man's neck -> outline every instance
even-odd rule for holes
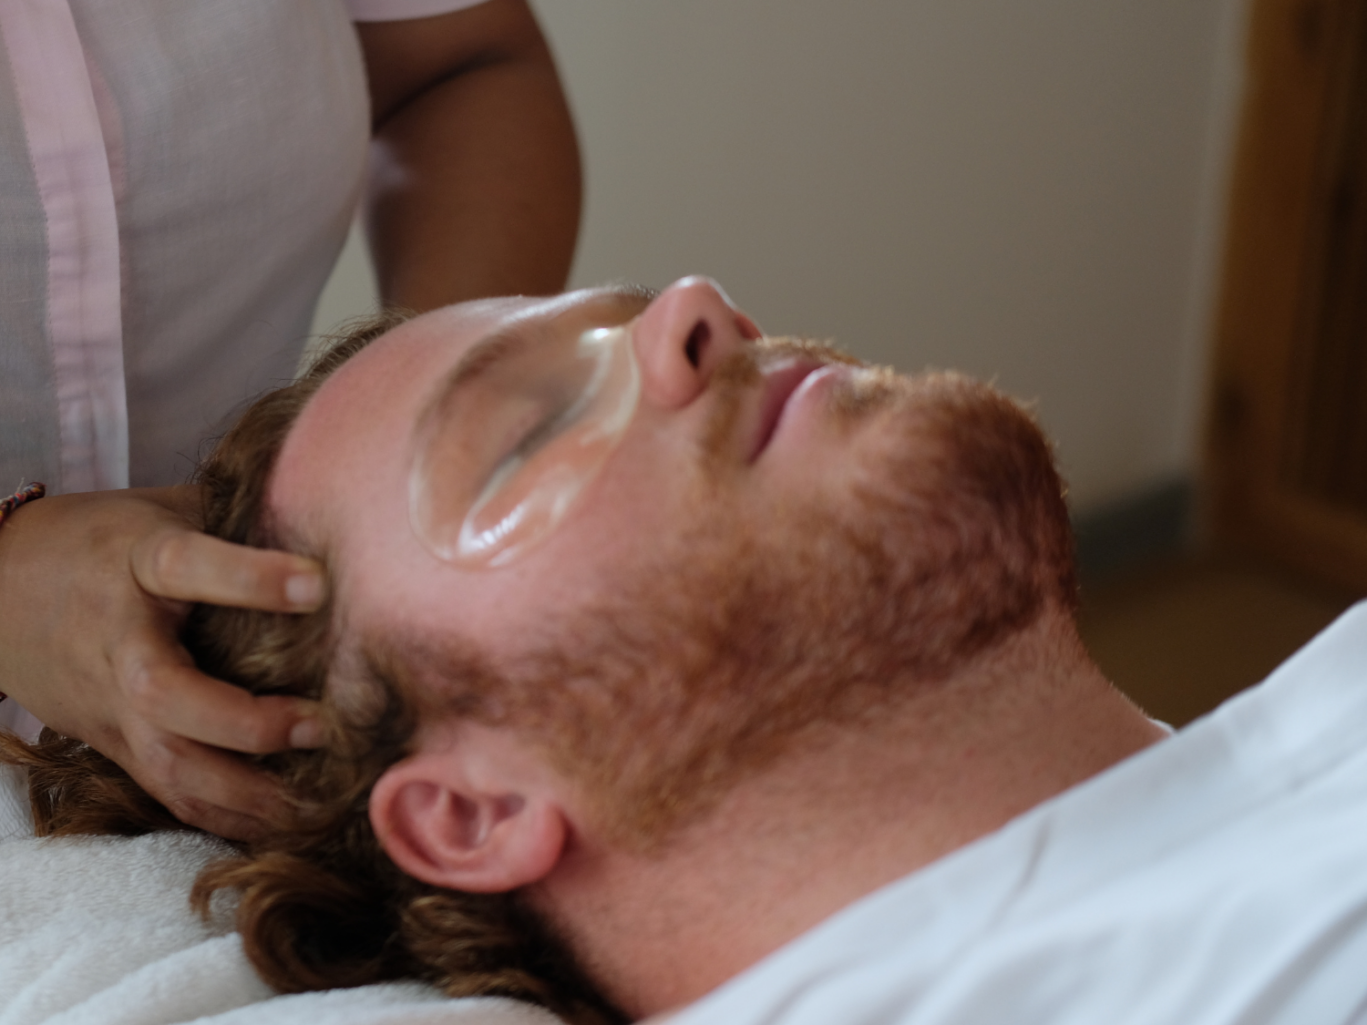
[[[871,728],[845,729],[737,787],[706,820],[681,832],[661,854],[645,857],[595,844],[591,836],[576,836],[556,873],[530,895],[566,935],[589,972],[629,1014],[644,1016],[693,1001],[857,899],[984,835],[1030,808],[1160,739],[1163,733],[1108,685],[1085,656],[1044,662],[1055,666],[1047,673],[1033,672],[1038,650],[999,656],[970,675],[944,682]],[[1055,644],[1037,636],[1021,644]]]

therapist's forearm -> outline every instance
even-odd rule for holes
[[[548,53],[542,57],[510,59],[481,66],[429,88],[394,112],[376,131],[367,209],[371,246],[383,301],[420,311],[453,302],[493,295],[554,293],[563,288],[569,271],[579,223],[581,188],[579,160],[573,127]]]

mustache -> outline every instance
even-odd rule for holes
[[[750,343],[730,355],[718,366],[715,375],[718,384],[723,384],[732,374],[741,377],[744,383],[754,383],[765,368],[788,359],[803,358],[827,364],[835,363],[858,366],[868,366],[866,362],[853,356],[828,339],[824,341],[794,336],[764,337]]]
[[[720,469],[742,412],[746,396],[760,381],[766,369],[778,363],[793,359],[804,359],[826,364],[841,364],[864,367],[868,364],[844,351],[832,342],[792,336],[763,338],[747,344],[727,356],[715,369],[708,386],[713,395],[713,406],[703,433],[702,445],[704,469],[712,474]]]

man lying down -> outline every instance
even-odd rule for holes
[[[331,740],[324,749],[270,756],[299,809],[300,826],[202,868],[227,848],[189,835],[10,841],[2,863],[48,873],[44,900],[61,905],[73,850],[103,857],[154,844],[179,909],[195,872],[196,944],[234,952],[233,922],[252,964],[276,990],[299,992],[415,978],[451,995],[506,994],[583,1021],[661,1017],[673,1025],[883,1023],[1343,1023],[1367,1018],[1367,608],[1356,608],[1263,684],[1171,738],[1109,685],[1078,643],[1069,526],[1049,446],[1027,413],[991,388],[957,375],[898,376],[806,342],[764,339],[709,280],[685,279],[654,298],[632,289],[585,290],[551,300],[501,299],[444,309],[341,347],[302,382],[265,397],[222,442],[204,468],[209,528],[222,537],[319,556],[333,575],[330,607],[304,618],[201,607],[186,638],[204,669],[257,691],[322,696]],[[178,825],[89,748],[52,738],[27,753],[39,833],[129,835]],[[48,966],[23,959],[47,904],[20,900],[8,888],[0,1001],[12,1007]],[[503,1021],[540,1013],[510,1002],[433,1003],[409,984],[407,1021]],[[383,1011],[375,989],[275,998],[331,1000],[311,1020]],[[255,982],[194,1013],[263,1022],[273,1003],[231,1010],[269,992]],[[129,979],[79,979],[50,1008],[130,990]]]

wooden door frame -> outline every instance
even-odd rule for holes
[[[1230,199],[1230,214],[1213,365],[1207,438],[1208,526],[1215,545],[1257,551],[1293,567],[1367,591],[1367,516],[1322,500],[1297,487],[1289,461],[1294,459],[1296,359],[1313,319],[1314,285],[1321,257],[1331,182],[1328,170],[1344,80],[1363,43],[1367,0],[1252,0],[1248,47],[1249,73]]]

